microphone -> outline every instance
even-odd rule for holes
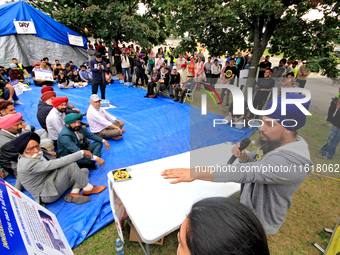
[[[244,138],[241,142],[240,146],[239,148],[240,152],[246,148],[248,147],[251,142],[249,138]],[[233,154],[227,163],[228,165],[233,164],[233,163],[236,159],[237,157],[235,156]]]

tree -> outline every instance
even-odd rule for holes
[[[138,41],[141,46],[146,48],[150,48],[154,45],[162,44],[170,34],[167,30],[166,25],[166,17],[159,12],[156,16],[151,10],[147,8],[144,14],[138,13],[139,3],[143,3],[147,5],[153,5],[153,0],[147,0],[142,1],[136,0],[128,0],[124,1],[112,0],[91,0],[87,1],[81,0],[26,0],[31,4],[61,23],[85,37],[101,38],[107,46],[111,47],[114,41],[119,42],[131,42]]]
[[[215,56],[222,55],[227,51],[232,55],[239,50],[252,49],[252,59],[248,78],[255,78],[259,62],[268,44],[272,45],[270,53],[283,53],[286,58],[309,60],[311,68],[324,70],[323,74],[333,77],[339,76],[336,67],[336,59],[331,56],[333,46],[331,44],[339,38],[339,22],[338,15],[340,11],[340,2],[328,0],[299,1],[295,0],[240,0],[236,1],[210,0],[173,0],[168,3],[164,10],[172,18],[168,21],[178,36],[184,36],[187,32],[189,37],[181,42],[182,51],[193,52],[198,42],[205,44],[211,55]],[[322,19],[311,21],[304,18],[306,13],[316,7],[325,15]],[[247,87],[253,85],[254,79],[248,79]]]

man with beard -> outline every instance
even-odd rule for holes
[[[13,141],[22,133],[28,131],[23,131],[23,126],[22,117],[23,117],[21,113],[16,113],[12,114],[9,114],[4,117],[0,119],[0,129],[1,127],[0,134],[0,165],[4,171],[0,170],[0,178],[4,179],[5,176],[9,175],[17,176],[17,160],[19,156],[18,152],[14,149],[13,145]],[[22,187],[18,181],[15,185],[17,189],[22,190]],[[49,153],[55,156],[56,155],[53,151],[54,147],[51,147]]]
[[[110,147],[107,141],[89,132],[85,129],[81,127],[81,120],[83,116],[82,114],[71,113],[65,117],[65,125],[61,131],[58,138],[58,156],[59,158],[63,157],[81,150],[86,150],[90,151],[94,155],[90,158],[82,159],[77,160],[77,163],[80,168],[87,168],[96,169],[95,161],[101,166],[105,164],[104,160],[100,158],[101,156],[101,151],[103,143],[108,151]],[[89,143],[88,139],[94,140],[94,143]]]
[[[122,129],[124,123],[108,113],[104,109],[100,107],[101,101],[98,95],[92,95],[90,98],[90,106],[87,112],[87,117],[90,129],[94,134],[104,139],[108,139],[119,140],[122,138],[122,133],[125,133],[125,129]]]
[[[85,157],[92,157],[92,153],[88,151],[84,150],[76,152],[61,159],[57,159],[52,155],[41,149],[39,145],[40,139],[38,135],[32,132],[28,132],[21,135],[13,141],[13,147],[20,155],[17,166],[18,179],[26,190],[31,194],[37,203],[52,203],[58,200],[68,189],[72,188],[71,192],[64,197],[65,202],[72,202],[78,204],[83,204],[92,200],[88,196],[92,194],[97,194],[106,189],[106,186],[97,186],[89,184],[88,169],[84,168],[80,169],[75,162]],[[82,188],[82,195],[78,194]]]
[[[176,178],[170,183],[190,182],[197,179],[218,182],[234,182],[244,184],[243,192],[241,194],[240,202],[252,210],[258,217],[268,235],[273,235],[279,230],[285,219],[288,210],[291,206],[293,196],[306,177],[309,170],[313,163],[310,159],[308,145],[302,137],[298,136],[296,132],[306,124],[306,117],[302,111],[294,104],[288,104],[286,107],[286,115],[281,115],[281,96],[279,96],[276,110],[273,113],[262,117],[263,124],[260,128],[260,134],[263,145],[257,150],[253,152],[247,152],[239,150],[240,143],[233,147],[232,152],[239,160],[239,164],[233,164],[233,171],[212,171],[208,173],[197,172],[196,169],[170,169],[162,172],[162,176],[166,179],[171,178]],[[302,99],[305,97],[299,94],[286,94],[287,99]],[[311,100],[301,104],[308,109]],[[272,101],[267,105],[266,110],[271,109]]]
[[[53,108],[49,113],[46,118],[46,125],[49,136],[53,141],[54,142],[54,146],[57,147],[57,141],[59,134],[63,128],[65,124],[64,120],[66,115],[65,113],[67,108],[68,98],[66,97],[56,97],[52,100],[52,104]]]
[[[52,89],[43,93],[40,100],[38,105],[37,118],[40,124],[43,129],[47,130],[46,123],[46,118],[49,113],[53,108],[52,104],[52,100],[56,97],[56,93],[54,92],[52,87],[44,87]],[[67,104],[66,114],[73,113],[80,113],[80,110],[72,107],[69,103],[68,106]]]

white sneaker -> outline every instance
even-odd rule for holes
[[[14,101],[14,105],[24,105],[24,104],[18,101]]]

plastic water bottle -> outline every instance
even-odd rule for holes
[[[120,238],[117,238],[116,243],[115,241],[115,246],[117,255],[124,255],[124,250],[123,243]]]

